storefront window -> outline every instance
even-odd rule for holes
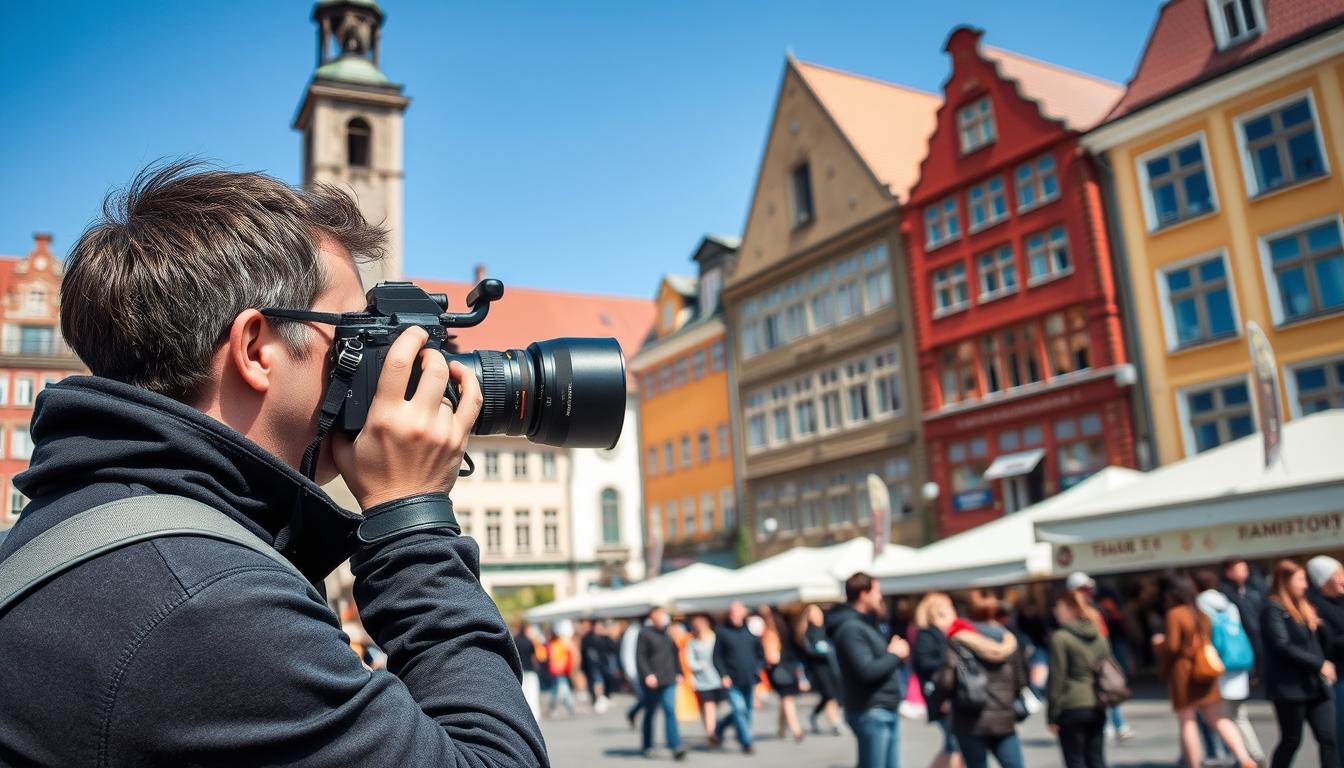
[[[1092,413],[1076,417],[1057,420],[1054,424],[1054,431],[1061,489],[1070,488],[1106,466],[1107,462],[1104,440],[1102,436],[1102,420],[1100,414]]]
[[[986,438],[980,437],[967,441],[962,441],[950,444],[948,448],[948,462],[952,465],[951,478],[953,508],[958,511],[965,511],[989,506],[992,502],[992,494],[983,475],[988,467],[988,442]]]

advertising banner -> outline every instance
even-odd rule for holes
[[[875,474],[869,473],[866,479],[867,489],[871,515],[871,524],[870,536],[873,542],[873,558],[880,556],[891,539],[891,502],[889,489],[881,478]]]
[[[1275,354],[1262,328],[1255,321],[1249,321],[1246,326],[1254,386],[1254,393],[1259,430],[1263,438],[1265,467],[1271,467],[1277,459],[1280,452],[1282,423],[1280,389]]]

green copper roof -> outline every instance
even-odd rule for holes
[[[367,59],[356,56],[342,56],[318,68],[315,74],[316,78],[365,85],[389,85],[389,79]]]

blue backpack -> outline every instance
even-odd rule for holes
[[[1229,611],[1216,611],[1212,617],[1212,643],[1222,661],[1227,672],[1236,672],[1247,671],[1253,668],[1255,661],[1254,651],[1249,638],[1240,621],[1233,617]]]

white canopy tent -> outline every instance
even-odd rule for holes
[[[656,605],[671,606],[674,600],[682,594],[704,589],[713,584],[722,583],[732,570],[704,563],[694,563],[683,568],[620,589],[579,595],[535,607],[526,612],[528,621],[554,621],[567,618],[626,618],[644,615]]]
[[[843,543],[824,547],[796,547],[734,571],[730,578],[703,590],[685,593],[677,598],[675,605],[677,612],[722,611],[737,599],[751,606],[762,604],[788,604],[802,602],[838,602],[843,600],[841,583],[832,573],[837,568],[849,569],[845,577],[856,571],[866,569],[872,561],[873,546],[870,539],[859,537]],[[915,551],[908,547],[889,545],[885,554],[895,558]]]
[[[1142,479],[1143,473],[1122,467],[1107,467],[1072,488],[1017,512],[923,547],[912,554],[889,557],[885,552],[867,571],[879,580],[884,593],[913,594],[933,590],[945,590],[995,586],[1024,582],[1051,576],[1050,545],[1036,542],[1033,522],[1047,515],[1066,515],[1083,504],[1105,496]],[[838,570],[832,574],[839,580],[849,574]]]
[[[525,612],[526,619],[530,622],[552,622],[564,619],[571,619],[583,617],[589,615],[594,605],[595,601],[612,593],[614,590],[600,590],[581,593],[531,608]]]
[[[1283,427],[1280,461],[1268,469],[1264,466],[1263,436],[1258,433],[1147,473],[1142,481],[1099,497],[1078,508],[1041,515],[1034,520],[1036,538],[1053,546],[1053,563],[1057,573],[1077,569],[1100,573],[1129,571],[1219,561],[1230,556],[1251,557],[1344,549],[1344,411],[1331,410],[1291,421]]]

